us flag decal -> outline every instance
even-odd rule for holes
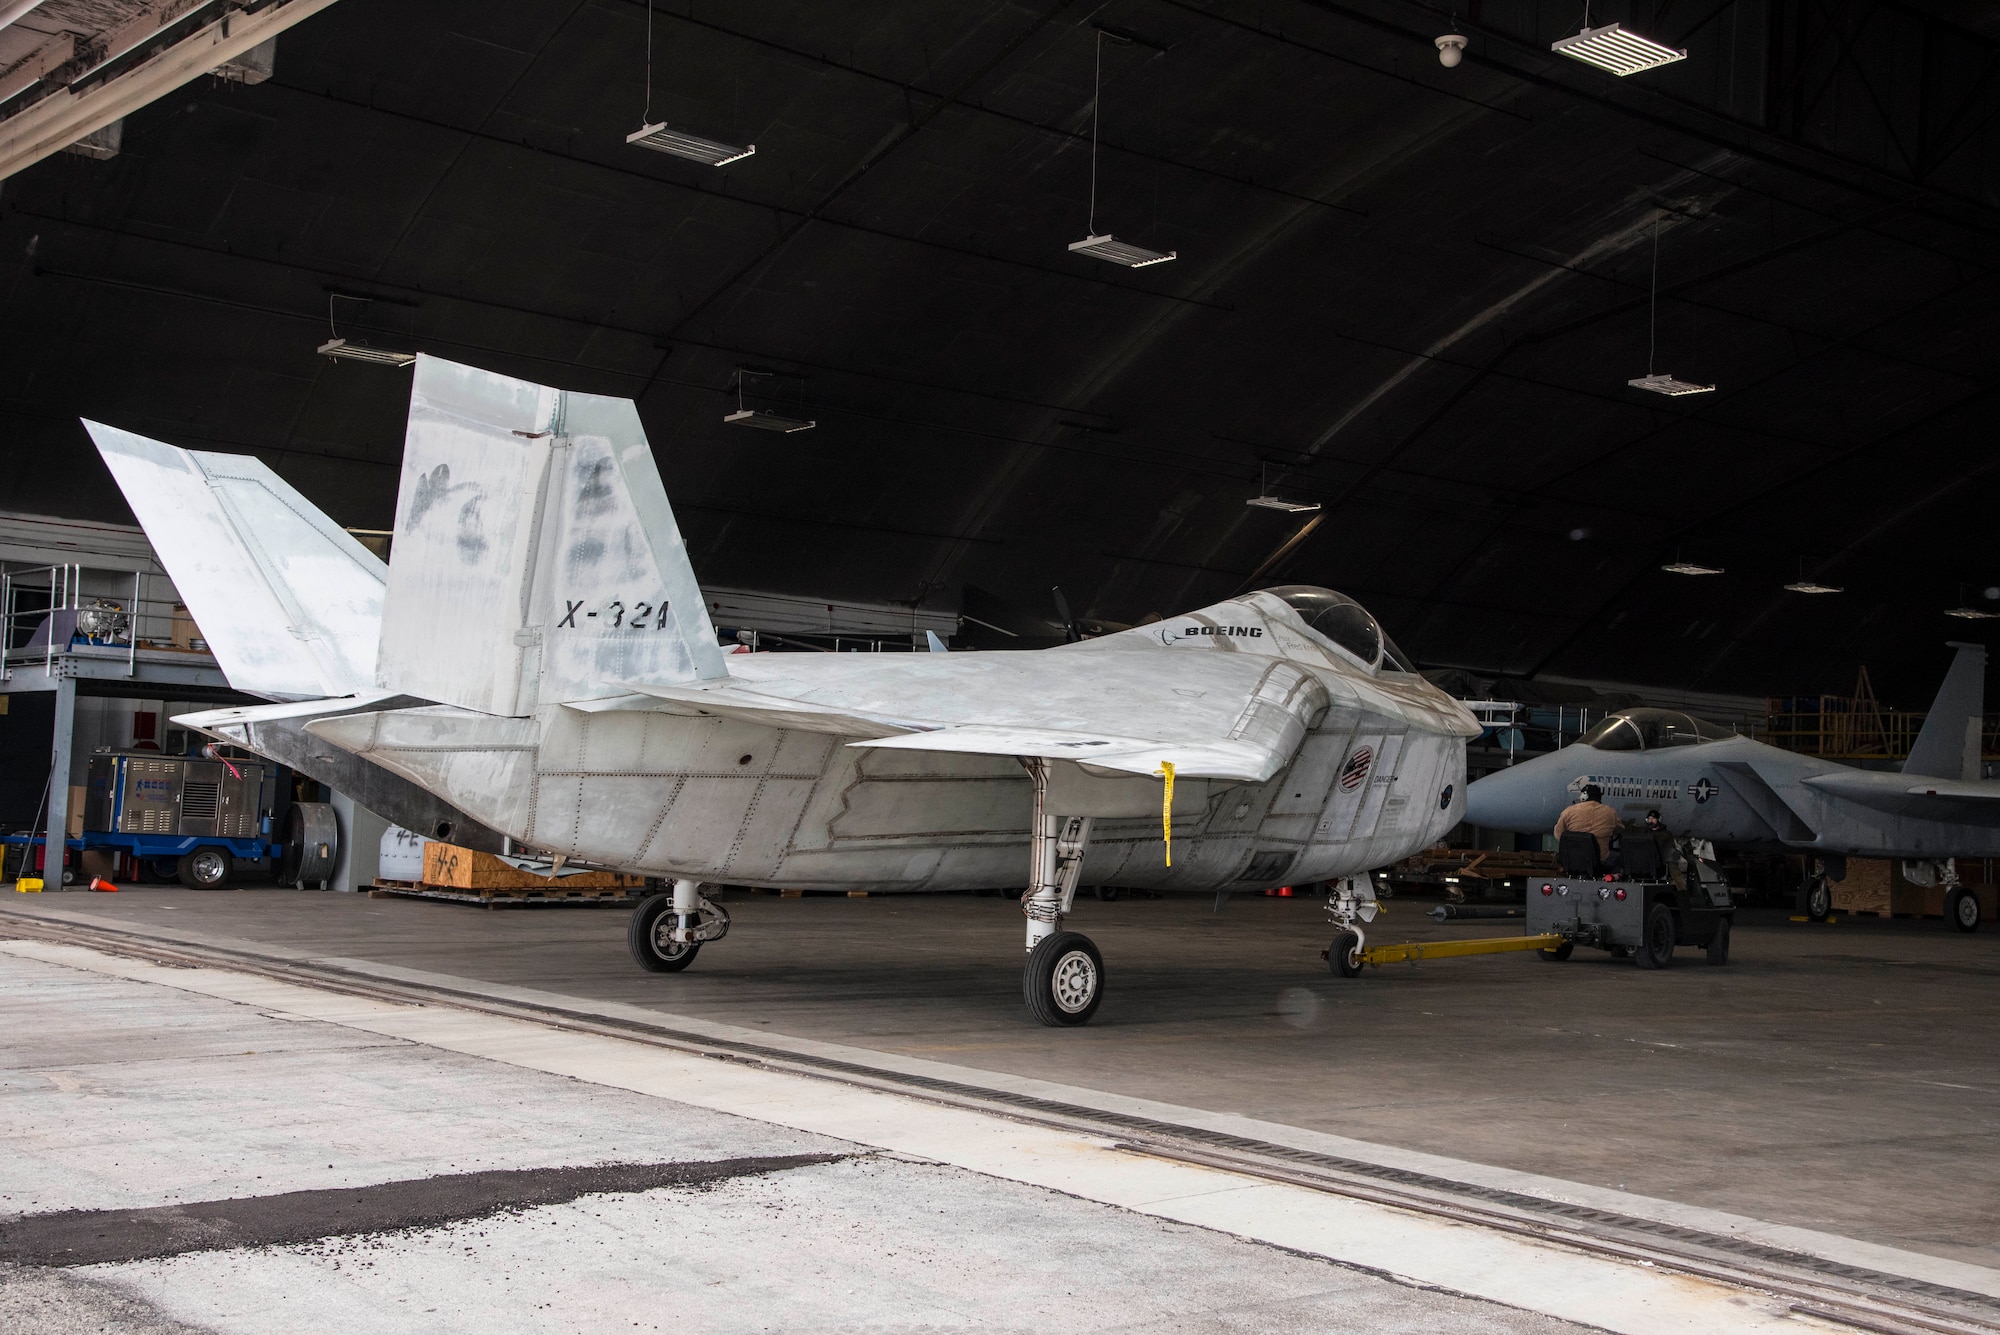
[[[1341,790],[1351,792],[1366,780],[1373,759],[1372,748],[1365,746],[1359,746],[1349,755],[1340,773],[1338,781]]]

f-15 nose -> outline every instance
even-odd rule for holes
[[[1557,763],[1560,752],[1528,761],[1494,772],[1473,782],[1467,789],[1465,821],[1485,828],[1530,833],[1546,833],[1570,800],[1567,784],[1570,765]]]

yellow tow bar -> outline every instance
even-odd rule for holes
[[[1408,943],[1368,947],[1359,952],[1359,963],[1378,965],[1462,956],[1556,948],[1564,943],[1565,938],[1555,932],[1522,937],[1486,938]]]

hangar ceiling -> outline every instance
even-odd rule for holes
[[[653,118],[757,152],[716,169],[627,146],[640,121],[648,10],[642,0],[340,1],[282,34],[272,77],[256,85],[202,80],[127,116],[117,157],[53,156],[0,183],[0,508],[122,521],[126,511],[76,421],[86,415],[193,447],[255,452],[345,524],[384,528],[392,516],[408,372],[316,356],[330,332],[638,400],[701,577],[720,585],[954,607],[969,586],[1045,616],[1055,583],[1090,617],[1129,622],[1275,582],[1328,583],[1363,599],[1422,664],[1759,693],[1846,689],[1865,660],[1886,697],[1921,707],[1948,659],[1944,640],[1989,637],[1945,608],[2000,611],[2000,560],[1991,541],[2000,248],[2000,32],[1982,6],[1798,0],[1599,2],[1590,11],[1691,51],[1687,61],[1621,81],[1547,51],[1580,24],[1582,6],[1487,0],[1452,9],[1395,0],[974,0],[668,5],[653,10]],[[1097,228],[1179,258],[1132,271],[1067,252],[1087,225],[1093,62],[1103,46]],[[819,424],[789,436],[725,425],[743,367],[753,399]],[[1651,368],[1719,388],[1669,399],[1627,387]],[[1317,515],[1246,508],[1262,477]],[[1471,39],[1463,65],[1441,69],[1430,39],[1455,27]],[[1803,574],[1845,592],[1813,597],[1781,589]],[[1725,573],[1691,578],[1659,571],[1678,557]]]

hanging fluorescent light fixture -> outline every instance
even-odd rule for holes
[[[413,364],[417,358],[415,353],[372,347],[362,343],[354,343],[338,335],[334,312],[334,302],[338,299],[367,302],[370,298],[337,292],[329,292],[328,301],[330,339],[316,348],[318,354],[337,360],[352,361],[397,367],[406,367]]]
[[[1672,397],[1678,397],[1715,391],[1716,386],[1712,384],[1701,384],[1679,380],[1668,373],[1660,372],[1628,380],[1629,386]]]
[[[1652,369],[1657,352],[1657,296],[1659,216],[1656,211],[1653,227],[1651,271],[1649,297],[1649,346],[1647,375],[1627,380],[1628,386],[1671,397],[1678,397],[1715,391],[1715,385],[1682,381],[1665,372],[1656,372]]]
[[[1842,587],[1823,584],[1810,580],[1802,579],[1782,586],[1784,590],[1798,593],[1815,595],[1840,593],[1844,591]]]
[[[1262,495],[1246,500],[1246,505],[1274,510],[1287,513],[1303,513],[1319,511],[1322,507],[1321,503],[1292,501],[1273,496]]]
[[[717,167],[746,158],[756,153],[756,145],[739,146],[710,139],[671,128],[664,120],[656,123],[650,121],[650,100],[653,59],[653,14],[651,0],[647,0],[646,26],[645,90],[640,129],[626,137],[625,143]]]
[[[784,433],[791,433],[814,428],[817,421],[794,418],[761,410],[743,409],[727,414],[723,420],[727,423]]]
[[[1286,513],[1307,513],[1319,511],[1322,507],[1321,502],[1307,502],[1288,500],[1272,494],[1268,484],[1268,464],[1260,469],[1260,491],[1258,495],[1245,501],[1248,506],[1268,509]]]
[[[1111,233],[1098,234],[1095,230],[1095,208],[1098,172],[1099,110],[1101,98],[1102,41],[1109,35],[1122,43],[1129,40],[1109,34],[1100,27],[1096,37],[1096,60],[1093,90],[1092,115],[1090,204],[1085,239],[1066,246],[1069,252],[1088,256],[1125,267],[1137,269],[1177,259],[1177,251],[1161,252],[1119,241]]]
[[[1968,620],[2000,619],[2000,612],[1994,612],[1963,606],[1946,610],[1944,614],[1950,617]]]
[[[1159,252],[1116,240],[1111,234],[1087,236],[1084,240],[1068,245],[1067,250],[1131,268],[1140,268],[1177,259],[1177,251]]]
[[[708,139],[671,128],[664,122],[644,125],[625,139],[627,143],[717,167],[749,157],[756,152],[756,145],[738,146]]]
[[[753,374],[761,378],[767,378],[774,373],[753,371],[738,366],[736,373],[738,396],[738,411],[724,415],[724,423],[787,434],[815,428],[816,421],[748,407],[744,400],[744,378]]]
[[[1587,27],[1587,17],[1584,31],[1551,44],[1552,51],[1600,68],[1621,77],[1684,60],[1687,54],[1684,49],[1676,50],[1624,29],[1617,22],[1593,29]]]
[[[1719,575],[1726,572],[1721,568],[1709,567],[1696,563],[1678,560],[1660,567],[1663,572],[1692,576]]]

